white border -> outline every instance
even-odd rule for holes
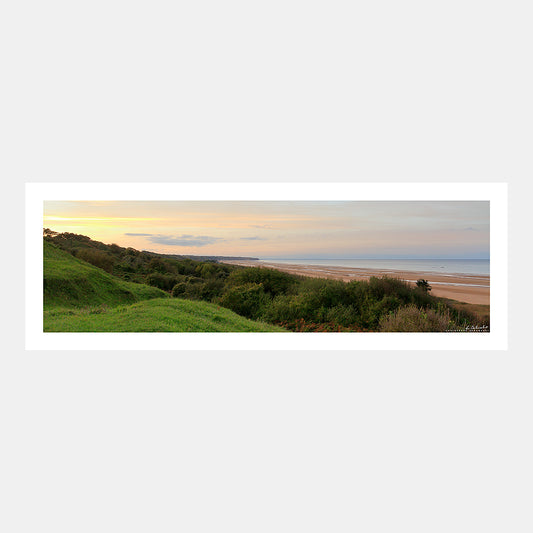
[[[508,345],[507,256],[507,183],[241,183],[26,183],[26,272],[26,350],[99,350],[104,349],[127,350],[268,350],[274,349],[307,350],[451,350],[506,350]],[[279,201],[371,201],[428,200],[453,201],[490,200],[491,331],[487,333],[138,333],[43,333],[42,253],[43,204],[44,200],[116,200],[215,200],[242,201],[246,200]]]

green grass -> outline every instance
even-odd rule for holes
[[[79,259],[49,243],[44,242],[44,332],[254,332],[284,332],[283,328],[249,320],[229,310],[210,303],[172,298],[164,291],[147,285],[124,281]]]
[[[71,255],[50,243],[44,242],[44,310],[60,307],[82,307],[104,305],[112,306],[121,304],[132,303],[153,298],[166,298],[168,294],[157,288],[142,284],[129,282],[120,279]]]
[[[44,312],[44,331],[81,332],[267,332],[280,332],[287,331],[282,328],[244,318],[229,310],[207,302],[184,300],[175,298],[153,299],[129,305],[123,305],[112,308],[102,306],[83,309],[76,308],[68,309],[52,309]]]

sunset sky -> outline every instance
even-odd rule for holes
[[[171,254],[243,256],[266,258],[455,258],[489,259],[489,202],[431,201],[354,202],[304,201],[300,202],[220,201],[145,201],[45,201],[43,227],[60,232],[70,232],[86,235],[96,240],[133,248]]]

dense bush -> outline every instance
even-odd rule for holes
[[[164,274],[177,274],[179,273],[176,265],[175,265],[170,261],[163,258],[153,257],[149,262],[146,269],[150,272],[154,272]]]
[[[264,292],[272,296],[276,296],[280,294],[285,294],[294,283],[297,278],[289,274],[272,269],[259,267],[249,267],[245,268],[236,269],[228,276],[228,283],[234,285],[241,285],[249,283],[256,284],[262,284]]]
[[[173,297],[184,297],[188,287],[188,284],[185,282],[179,282],[173,287],[172,292],[171,291]]]
[[[454,325],[450,318],[450,312],[437,311],[430,309],[417,308],[414,304],[402,307],[393,313],[382,317],[380,321],[380,331],[387,332],[444,332],[453,328]]]
[[[206,293],[205,291],[206,283],[202,281],[196,283],[186,282],[181,282],[175,285],[172,291],[172,296],[183,298],[195,300],[209,300],[209,298],[205,297]]]
[[[294,320],[300,318],[304,318],[303,308],[299,298],[293,295],[278,295],[270,301],[268,306],[264,311],[263,318],[269,322],[282,322]]]
[[[368,282],[370,295],[374,298],[380,300],[387,296],[395,296],[404,299],[408,299],[410,294],[412,293],[412,288],[408,283],[396,278],[384,277],[371,277]]]
[[[112,257],[108,254],[106,252],[94,249],[81,249],[76,252],[75,256],[95,266],[104,270],[109,273],[113,273],[113,267],[114,263]]]
[[[232,287],[226,290],[218,300],[219,305],[226,307],[245,317],[253,319],[259,318],[270,300],[264,290],[262,284],[250,283],[245,284]]]
[[[345,305],[339,304],[328,309],[325,318],[325,322],[337,324],[344,327],[349,327],[357,325],[359,316],[356,308],[352,305]]]
[[[147,276],[146,280],[149,285],[156,287],[165,291],[171,291],[174,286],[180,281],[179,277],[171,275],[165,274],[156,273],[152,273]]]

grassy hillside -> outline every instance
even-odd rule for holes
[[[246,319],[227,309],[205,302],[184,300],[175,298],[149,300],[129,305],[110,308],[103,307],[88,309],[61,309],[46,311],[44,317],[44,331],[91,332],[282,332],[287,330],[275,326]]]
[[[120,280],[102,270],[74,257],[70,254],[45,241],[43,250],[44,256],[44,309],[56,307],[79,307],[96,306],[104,304],[110,306],[128,303],[132,303],[153,298],[165,298],[169,295],[161,290],[147,285]]]
[[[48,242],[44,242],[44,331],[67,332],[245,332],[258,331],[262,332],[285,331],[281,328],[246,319],[229,310],[210,303],[172,298],[165,292],[157,288],[142,284],[124,281],[71,255]]]

